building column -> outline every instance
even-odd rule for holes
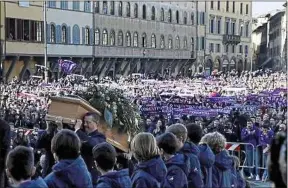
[[[88,60],[84,68],[83,69],[81,74],[84,75],[88,72],[88,68],[89,69],[91,65],[94,60],[94,58],[90,59],[92,60]]]
[[[19,75],[19,80],[22,80],[25,73],[29,64],[29,62],[33,60],[33,59],[32,55],[31,57],[25,57],[23,58],[24,64],[24,65]]]
[[[7,82],[8,81],[11,74],[14,68],[17,61],[19,61],[20,57],[21,56],[14,56],[11,61],[11,65],[10,65],[8,70],[5,76],[5,82]]]

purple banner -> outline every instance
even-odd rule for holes
[[[59,66],[60,66],[62,71],[67,74],[71,74],[73,70],[77,67],[77,64],[74,62],[70,60],[64,60],[60,59],[58,60]]]

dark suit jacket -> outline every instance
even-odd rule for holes
[[[5,181],[6,177],[5,172],[5,165],[6,157],[9,151],[11,142],[11,132],[9,124],[3,120],[0,120],[0,157],[0,187],[5,187]]]

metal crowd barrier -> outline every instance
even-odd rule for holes
[[[226,147],[224,148],[229,151],[230,155],[233,155],[238,157],[240,161],[240,165],[239,167],[243,169],[245,168],[250,169],[254,169],[255,167],[255,148],[252,144],[248,143],[232,142],[226,142]],[[248,160],[250,156],[251,152],[247,153],[248,146],[252,147],[253,148],[249,150],[252,150],[252,159]],[[251,161],[251,164],[247,164],[250,163]]]
[[[267,163],[268,155],[270,151],[270,148],[268,147],[263,147],[262,145],[258,145],[257,144],[255,153],[256,159],[256,175],[257,173],[260,177],[260,170],[265,170],[262,172],[267,174],[265,174],[265,178],[264,180],[266,181],[268,177],[268,172]]]

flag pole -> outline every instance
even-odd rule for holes
[[[44,73],[45,83],[48,83],[49,79],[48,81],[48,73],[47,58],[47,14],[46,10],[47,12],[46,0],[43,1],[44,5],[43,3],[44,15],[44,63],[45,69]]]

